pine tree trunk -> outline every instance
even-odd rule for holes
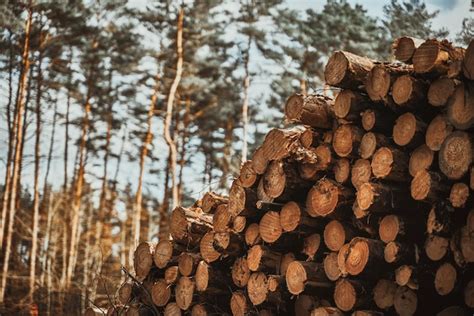
[[[66,105],[67,105],[65,117],[65,131],[64,142],[65,140],[64,149],[64,181],[63,188],[64,194],[67,190],[68,182],[68,169],[69,137],[69,123],[70,125],[69,119],[71,99],[71,93],[69,89],[68,88]],[[72,75],[73,71],[69,68],[68,82],[68,86],[71,86],[72,80]],[[72,50],[70,53],[69,65],[71,65],[72,61]]]
[[[140,153],[139,164],[139,175],[136,194],[135,193],[134,211],[132,219],[132,242],[130,246],[129,253],[129,264],[131,268],[133,265],[133,261],[134,251],[139,242],[140,236],[140,225],[142,206],[142,191],[144,172],[145,164],[145,160],[148,154],[149,147],[151,143],[153,138],[152,125],[152,120],[154,116],[155,108],[157,102],[159,82],[159,75],[156,76],[155,83],[155,87],[153,91],[150,105],[149,110],[147,116],[147,130],[145,135]]]
[[[231,165],[232,155],[231,157],[233,135],[234,123],[229,114],[227,118],[224,137],[223,160],[222,173],[220,187],[225,188],[227,185],[231,169]]]
[[[2,198],[2,207],[0,223],[0,251],[3,247],[4,233],[7,215],[8,204],[9,200],[11,183],[11,176],[10,178],[12,164],[12,160],[14,140],[14,125],[12,121],[11,112],[11,107],[13,96],[13,62],[14,58],[13,51],[13,46],[12,42],[13,32],[10,31],[9,42],[10,40],[10,45],[9,72],[9,76],[8,80],[9,88],[8,100],[6,108],[7,125],[9,138],[7,155],[3,197]]]
[[[189,134],[190,114],[191,100],[190,96],[186,96],[186,101],[185,112],[183,122],[183,128],[181,138],[181,142],[180,165],[180,169],[178,179],[178,191],[179,203],[183,202],[182,201],[183,187],[183,176],[184,168],[186,160],[186,147],[188,140]]]
[[[241,159],[242,163],[247,160],[248,142],[248,127],[249,97],[250,79],[249,68],[250,50],[252,38],[250,35],[248,39],[247,47],[244,64],[245,75],[244,78],[244,97],[242,109],[243,138],[242,139],[243,144],[242,145],[242,154]]]
[[[160,208],[159,229],[159,236],[160,240],[163,239],[168,239],[169,231],[168,213],[169,205],[170,192],[169,185],[169,175],[171,154],[168,155],[167,163],[165,168],[164,191],[163,200]]]
[[[177,150],[175,141],[171,135],[171,124],[175,95],[181,79],[183,68],[183,29],[184,9],[180,7],[177,24],[177,46],[176,50],[177,56],[176,74],[170,89],[167,101],[166,115],[164,127],[164,137],[168,146],[171,156],[170,171],[172,198],[172,207],[175,208],[178,204],[178,188],[176,178]]]
[[[0,304],[4,303],[4,298],[9,268],[9,260],[10,260],[13,229],[16,208],[15,208],[17,192],[18,188],[17,187],[19,175],[19,167],[21,158],[20,154],[21,144],[23,128],[23,115],[25,103],[24,96],[27,88],[28,74],[30,65],[29,56],[29,45],[32,20],[32,14],[31,1],[30,1],[27,20],[25,26],[25,39],[22,58],[23,70],[19,83],[19,94],[16,117],[16,139],[14,161],[11,185],[11,197],[8,210],[9,220],[6,237],[6,246],[4,254],[2,274],[0,286]]]
[[[31,303],[33,301],[36,280],[35,276],[36,272],[36,262],[38,241],[39,217],[40,206],[39,185],[40,163],[41,122],[41,111],[42,83],[42,71],[43,53],[40,49],[39,54],[37,80],[36,105],[36,126],[35,139],[34,182],[33,212],[33,217],[31,246],[30,259],[29,282],[29,299]],[[40,28],[40,33],[41,35],[42,28]],[[42,41],[40,41],[40,46],[42,45]]]

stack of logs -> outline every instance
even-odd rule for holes
[[[128,315],[382,315],[472,315],[474,308],[474,214],[472,194],[474,187],[474,40],[467,49],[454,47],[446,41],[416,39],[405,37],[394,42],[394,55],[399,62],[378,62],[343,51],[334,52],[325,68],[326,84],[340,89],[335,98],[321,95],[292,95],[284,106],[288,128],[271,130],[251,159],[242,165],[239,177],[234,180],[227,198],[210,192],[189,208],[178,207],[170,214],[171,239],[141,243],[135,251],[135,279],[122,285],[117,296],[117,306],[110,309],[110,316],[123,310]]]

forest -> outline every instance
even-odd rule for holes
[[[327,0],[318,8],[303,10],[290,1],[221,0],[193,1],[146,0],[142,1],[113,0],[103,1],[89,0],[67,1],[13,0],[0,3],[0,94],[0,198],[0,315],[81,315],[89,305],[105,306],[133,270],[134,251],[140,241],[166,239],[170,231],[170,213],[178,205],[189,206],[206,191],[222,192],[229,189],[241,166],[262,141],[269,129],[282,126],[283,106],[292,93],[333,95],[334,89],[325,84],[323,68],[334,51],[341,50],[379,60],[392,60],[392,42],[401,36],[448,39],[456,45],[466,47],[474,36],[474,18],[467,16],[459,21],[461,31],[452,35],[444,26],[432,23],[440,12],[429,9],[422,0],[387,0],[380,17],[369,16],[364,5],[345,0]]]

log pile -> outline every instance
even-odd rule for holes
[[[292,95],[284,106],[288,128],[271,130],[251,159],[242,165],[240,175],[233,182],[227,197],[210,192],[189,208],[177,207],[170,216],[171,238],[157,243],[143,242],[135,251],[135,280],[123,284],[118,292],[116,306],[109,310],[110,316],[126,310],[126,315],[383,315],[471,315],[474,309],[474,211],[473,207],[474,173],[473,157],[474,139],[474,41],[465,49],[454,47],[446,41],[422,40],[404,37],[394,43],[394,54],[400,62],[378,62],[343,51],[334,52],[325,69],[326,83],[341,89],[335,98],[319,95]]]

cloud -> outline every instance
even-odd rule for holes
[[[453,10],[451,9],[455,8],[459,0],[429,0],[427,2],[437,6],[441,8],[442,9]],[[463,0],[466,1],[468,0]]]

